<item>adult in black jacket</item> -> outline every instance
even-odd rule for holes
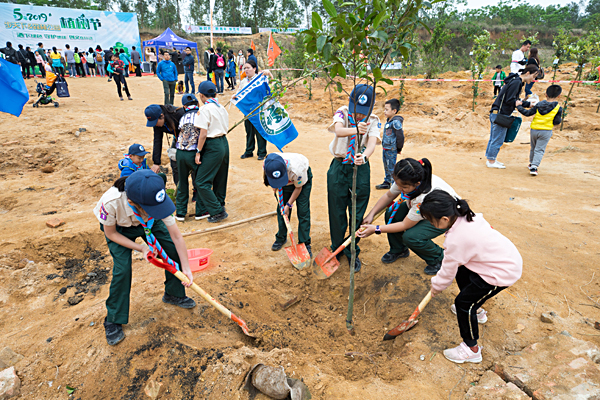
[[[35,67],[37,63],[37,61],[34,53],[32,52],[30,47],[28,46],[25,51],[26,51],[27,57],[29,63],[28,65],[31,70],[31,73],[35,79],[36,74],[35,73]],[[28,73],[27,78],[29,78],[30,77]]]
[[[17,51],[12,47],[12,43],[10,42],[6,42],[6,47],[0,49],[0,53],[2,53],[5,55],[5,59],[10,62],[14,64],[19,64],[19,57]]]
[[[113,48],[111,47],[110,49],[106,50],[104,50],[104,59],[107,67],[112,59],[113,53]],[[107,72],[108,76],[108,81],[109,83],[112,79],[112,74],[111,74]]]
[[[19,44],[18,47],[17,53],[17,57],[18,61],[21,66],[23,78],[29,78],[29,60],[27,56],[27,54],[22,44]]]
[[[486,151],[486,164],[488,168],[492,168],[505,169],[504,164],[497,161],[496,159],[500,149],[505,139],[508,128],[500,126],[495,123],[498,113],[509,117],[513,112],[517,105],[516,103],[519,99],[523,85],[532,82],[537,74],[538,70],[537,66],[533,65],[528,65],[522,71],[520,76],[515,73],[511,73],[504,80],[504,84],[498,96],[492,105],[489,118],[491,124],[490,137]],[[523,102],[524,107],[529,107],[528,102]]]
[[[185,113],[184,108],[177,108],[171,105],[161,105],[153,104],[146,108],[145,112],[148,127],[153,127],[154,133],[152,160],[154,165],[150,168],[156,173],[158,173],[161,162],[163,138],[164,134],[166,134],[169,147],[174,149],[177,138],[180,132],[179,127],[179,121]],[[175,161],[171,159],[170,163],[173,173],[173,180],[176,186],[179,180],[177,165]]]

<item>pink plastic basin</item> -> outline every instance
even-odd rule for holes
[[[201,248],[197,249],[188,249],[188,256],[191,272],[197,272],[203,270],[209,266],[210,257],[213,252],[211,249]]]

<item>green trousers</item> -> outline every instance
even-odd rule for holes
[[[430,266],[442,261],[444,255],[443,249],[432,241],[432,239],[438,237],[447,231],[435,228],[428,220],[421,220],[413,227],[403,232],[393,233],[388,233],[387,236],[391,253],[402,253],[408,248],[425,261]],[[403,202],[400,206],[392,221],[397,222],[403,221],[409,210],[407,203]],[[388,208],[385,214],[385,223],[388,224],[391,213]]]
[[[327,182],[328,204],[330,234],[333,250],[337,249],[344,241],[347,237],[347,231],[352,213],[351,192],[352,186],[353,164],[342,164],[341,159],[333,159],[327,173]],[[356,200],[356,228],[359,228],[367,208],[370,195],[370,166],[368,163],[359,166],[357,171]],[[350,245],[344,249],[343,253],[349,257],[351,256]],[[361,249],[356,245],[356,254],[359,255]],[[356,243],[358,244],[360,238],[356,238]]]
[[[113,260],[113,272],[110,287],[109,296],[106,302],[107,312],[107,321],[118,324],[127,324],[128,320],[130,304],[130,296],[132,277],[132,250],[116,243],[106,238],[107,243]],[[155,222],[152,228],[152,232],[170,258],[179,263],[180,261],[176,248],[164,223],[160,220]],[[186,297],[185,289],[180,280],[170,273],[165,270],[165,292],[171,296],[180,297]],[[133,241],[140,236],[146,242],[145,234],[141,225],[129,227],[121,227],[117,225],[117,232],[129,239]],[[101,223],[101,231],[105,230]],[[152,266],[148,265],[148,268],[157,268]]]
[[[192,178],[192,182],[194,182],[198,166],[195,162],[196,151],[191,151],[181,150],[177,149],[176,160],[179,176],[179,180],[177,188],[176,204],[177,210],[175,214],[185,216],[187,215],[189,196],[189,181],[188,177],[191,172]],[[199,201],[196,201],[196,215],[201,215],[200,211],[202,207]]]
[[[311,244],[310,231],[311,224],[310,221],[310,195],[312,187],[312,173],[309,166],[308,173],[308,178],[295,202],[296,214],[299,220],[298,229],[297,243]],[[278,203],[277,207],[278,231],[276,235],[276,242],[281,243],[285,242],[287,234],[288,234],[286,225],[281,213],[281,210]],[[283,198],[284,204],[288,202],[295,188],[294,184],[283,187]],[[278,195],[276,191],[275,196],[279,202]],[[290,211],[290,226],[292,213]]]
[[[255,140],[257,145],[257,157],[266,157],[267,153],[267,148],[266,150],[267,143],[266,141],[250,121],[245,119],[244,124],[246,132],[246,149],[244,154],[248,156],[252,156],[254,151],[255,145]]]
[[[228,141],[225,135],[215,138],[207,138],[201,153],[201,164],[197,167],[195,183],[198,192],[197,201],[196,214],[201,215],[207,212],[212,216],[216,215],[223,212],[226,198],[229,160],[229,148]]]

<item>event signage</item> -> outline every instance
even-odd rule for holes
[[[306,30],[306,28],[259,28],[260,33],[264,32],[281,33],[291,33],[291,34],[299,32]]]
[[[214,33],[223,34],[252,34],[252,27],[234,27],[214,26],[213,31]],[[211,26],[205,26],[185,25],[184,30],[188,33],[207,33],[207,34],[211,32]]]
[[[106,49],[120,41],[127,49],[134,45],[139,47],[140,42],[137,18],[136,13],[120,13],[103,11],[34,6],[19,4],[0,3],[0,23],[2,27],[0,31],[0,42],[3,46],[9,40],[16,49],[18,44],[29,46],[34,50],[38,47],[37,43],[42,42],[45,48],[49,49],[55,46],[60,50],[64,50],[66,44],[70,44],[71,48],[78,47],[86,50],[90,47],[94,48],[99,45]]]

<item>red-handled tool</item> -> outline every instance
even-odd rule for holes
[[[221,313],[238,324],[244,333],[248,336],[254,338],[249,331],[246,322],[234,314],[206,292],[195,283],[192,283],[191,288]],[[154,256],[150,253],[148,253],[148,261],[157,266],[168,271],[174,275],[180,280],[185,283],[190,282],[187,276],[173,266],[162,261]]]
[[[400,324],[391,330],[386,333],[383,340],[392,340],[397,336],[410,329],[415,326],[418,322],[417,318],[432,298],[430,290],[428,293],[415,310],[408,320],[404,321]]]

